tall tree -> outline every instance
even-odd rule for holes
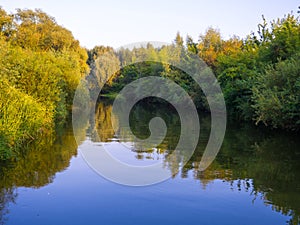
[[[216,66],[216,60],[218,55],[222,50],[222,41],[220,31],[211,27],[209,27],[205,34],[200,35],[199,43],[197,47],[198,47],[198,51],[199,57],[205,61],[208,65],[214,69]]]

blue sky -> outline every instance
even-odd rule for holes
[[[295,13],[300,2],[296,0],[228,0],[224,1],[220,0],[186,0],[182,1],[160,0],[147,1],[139,0],[129,0],[125,1],[117,0],[108,0],[104,1],[100,0],[53,0],[49,1],[43,0],[0,0],[0,4],[7,12],[15,12],[15,8],[28,8],[30,9],[39,8],[56,18],[57,22],[72,31],[73,35],[80,41],[81,45],[91,49],[96,45],[108,45],[117,47],[134,42],[153,41],[172,42],[178,30],[184,37],[188,34],[192,36],[194,40],[198,40],[199,34],[204,32],[210,26],[219,28],[223,37],[227,38],[235,34],[243,38],[252,31],[256,31],[258,22],[261,22],[261,16],[263,13],[268,21],[278,18],[292,11]]]

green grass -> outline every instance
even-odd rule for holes
[[[36,139],[40,136],[46,133],[51,133],[53,125],[53,113],[49,112],[47,108],[32,97],[24,93],[12,86],[6,81],[3,79],[1,79],[0,86],[0,159],[4,160],[9,158],[13,156],[13,151],[17,148],[22,146],[25,142],[32,141]]]

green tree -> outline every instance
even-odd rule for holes
[[[261,74],[258,78],[256,85],[253,88],[254,94],[253,96],[255,113],[256,117],[255,116],[256,123],[263,122],[265,125],[277,128],[294,129],[300,129],[300,66],[299,62],[300,58],[298,54],[297,56],[285,61],[278,62],[274,67],[270,66],[265,74]]]
[[[259,25],[260,45],[259,49],[260,59],[263,62],[270,63],[268,62],[275,63],[279,61],[287,59],[294,55],[295,53],[300,51],[300,37],[299,32],[300,34],[299,18],[296,18],[293,14],[289,14],[283,18],[272,21],[268,30],[267,28],[268,24],[266,23],[265,18],[263,23]]]

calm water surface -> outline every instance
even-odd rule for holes
[[[44,225],[77,224],[84,225],[109,224],[223,224],[233,225],[260,224],[265,225],[288,224],[300,224],[300,141],[297,135],[266,131],[246,125],[241,125],[229,122],[224,143],[215,161],[205,172],[198,172],[198,166],[208,138],[210,121],[208,115],[200,115],[201,133],[199,144],[193,156],[185,166],[181,167],[181,157],[169,159],[168,155],[176,146],[180,132],[180,123],[177,114],[167,106],[161,107],[153,107],[140,104],[135,107],[131,115],[131,126],[135,134],[141,138],[149,136],[148,123],[153,116],[162,116],[168,127],[167,136],[158,148],[151,151],[145,150],[122,148],[121,141],[134,145],[125,134],[114,134],[111,124],[111,103],[99,103],[96,113],[96,121],[87,121],[76,126],[82,134],[82,144],[86,141],[101,142],[111,154],[125,162],[138,165],[147,165],[161,160],[166,162],[170,171],[180,170],[170,179],[161,183],[145,187],[129,187],[113,183],[100,176],[89,167],[83,159],[72,133],[71,125],[58,133],[58,137],[54,144],[40,143],[33,147],[16,162],[0,166],[0,224],[15,225],[27,224],[34,225]]]

